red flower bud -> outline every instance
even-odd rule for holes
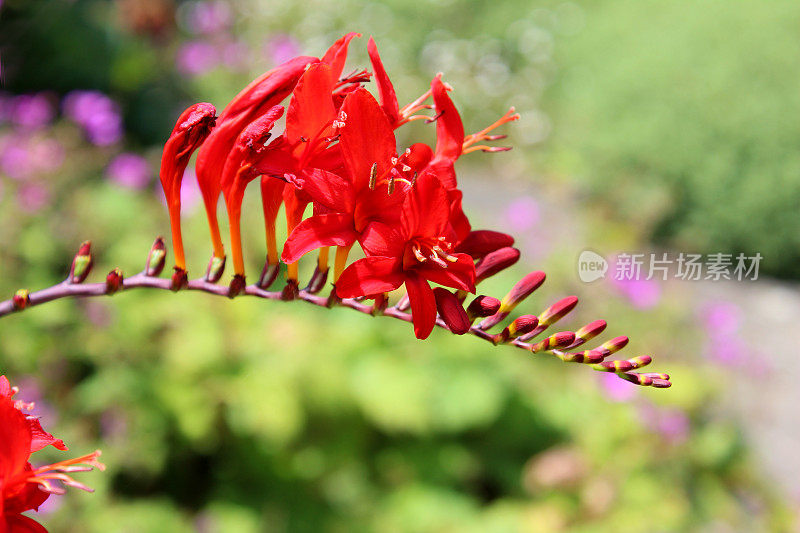
[[[480,295],[473,300],[469,305],[467,309],[467,314],[471,322],[478,318],[486,317],[494,315],[499,309],[502,303],[498,299],[490,296]]]
[[[572,310],[578,304],[578,298],[574,296],[569,296],[553,304],[540,314],[540,322],[538,327],[533,331],[520,338],[525,341],[537,336],[553,324],[562,318]]]
[[[500,309],[496,314],[483,320],[479,327],[484,330],[492,327],[501,321],[522,301],[535,291],[539,287],[543,284],[546,276],[544,272],[539,271],[535,271],[530,273],[521,279],[502,300]],[[539,318],[540,324],[543,319]],[[491,256],[487,256],[487,259]]]
[[[153,277],[159,276],[163,269],[165,264],[166,248],[162,237],[158,236],[154,243],[148,255],[145,270],[145,275]]]
[[[206,273],[205,280],[210,283],[216,283],[223,275],[226,263],[226,257],[222,257],[220,258],[213,254],[209,262]]]
[[[503,343],[521,336],[533,330],[538,324],[538,317],[531,315],[522,315],[511,322],[500,334],[496,335],[493,341],[496,344]]]
[[[106,293],[110,295],[114,294],[122,287],[124,279],[123,273],[119,268],[115,268],[109,272],[106,278]]]
[[[505,247],[489,253],[476,264],[476,284],[506,269],[513,265],[519,260],[520,254],[519,250],[509,247]]]
[[[30,305],[30,300],[29,291],[25,289],[20,289],[13,295],[12,299],[12,303],[14,310],[19,311],[23,310]]]
[[[235,274],[230,283],[228,293],[228,297],[232,299],[236,296],[244,292],[246,287],[246,281],[244,276],[237,274]]]
[[[488,230],[476,230],[470,232],[464,240],[459,245],[456,249],[456,252],[466,253],[478,260],[490,253],[500,249],[513,246],[514,242],[514,238],[504,233]]]
[[[451,332],[458,335],[463,335],[469,331],[471,323],[466,312],[458,298],[451,292],[440,287],[433,288],[437,310],[442,319],[447,325]]]
[[[176,292],[187,287],[188,285],[188,276],[187,271],[179,267],[175,266],[174,271],[171,277],[171,285],[170,289]]]
[[[568,349],[572,349],[577,347],[592,339],[604,331],[607,325],[606,321],[602,320],[597,320],[584,326],[575,332],[576,336],[576,340]]]
[[[532,346],[531,351],[535,353],[557,349],[561,349],[572,344],[575,338],[575,334],[572,332],[561,332],[555,334]]]
[[[89,274],[93,265],[93,260],[91,254],[91,248],[90,241],[84,241],[81,245],[76,255],[74,256],[67,282],[73,284],[83,283]]]

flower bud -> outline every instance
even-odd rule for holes
[[[207,267],[205,280],[210,283],[216,283],[221,279],[226,265],[226,256],[218,257],[212,253],[212,256]]]
[[[522,301],[535,291],[545,280],[545,273],[540,271],[534,271],[522,278],[503,299],[499,311],[494,315],[486,318],[481,322],[479,327],[484,330],[488,329],[500,322]]]
[[[12,298],[12,305],[14,310],[19,311],[23,310],[30,305],[30,292],[26,289],[21,289],[16,291]]]
[[[437,309],[440,316],[453,334],[462,335],[469,331],[471,324],[467,314],[458,298],[450,291],[440,287],[433,288]]]
[[[106,294],[111,295],[117,292],[123,285],[124,277],[122,272],[119,268],[115,268],[110,271],[106,278]]]
[[[628,372],[634,368],[633,364],[629,361],[625,360],[616,360],[612,361],[604,361],[590,366],[597,371],[608,372]]]
[[[163,270],[165,264],[166,248],[162,237],[158,236],[153,244],[148,254],[145,271],[145,275],[155,277],[159,275]]]
[[[477,260],[482,258],[490,253],[500,249],[513,246],[514,242],[514,238],[504,233],[488,230],[476,230],[470,232],[462,242],[458,246],[455,251],[459,253],[465,253]]]
[[[538,317],[531,315],[522,315],[511,322],[500,334],[496,335],[493,341],[496,344],[503,343],[512,340],[533,330],[538,324]]]
[[[281,298],[282,300],[287,301],[295,300],[299,294],[299,290],[297,280],[293,279],[287,279],[286,285],[284,287],[282,291]]]
[[[519,250],[509,247],[504,247],[489,253],[476,263],[476,285],[482,281],[506,269],[513,265],[519,260],[520,254]]]
[[[628,337],[624,336],[619,336],[607,341],[600,346],[592,350],[598,353],[601,353],[603,358],[607,357],[612,354],[617,352],[623,348],[627,345],[629,341]]]
[[[534,338],[571,311],[578,304],[578,298],[574,296],[569,296],[552,305],[542,312],[539,319],[539,326],[534,330],[520,338],[524,341]]]
[[[320,270],[319,264],[315,269],[309,282],[305,290],[311,294],[315,294],[322,290],[323,286],[324,287],[328,277],[329,269]]]
[[[93,260],[91,254],[91,248],[90,241],[84,241],[81,245],[73,260],[68,278],[68,283],[75,284],[80,284],[86,279],[90,272],[93,265]]]
[[[260,277],[257,283],[257,285],[260,289],[267,290],[274,282],[276,280],[279,273],[279,264],[270,264],[269,260],[267,260],[263,269]]]
[[[563,348],[570,345],[574,342],[575,336],[574,332],[561,332],[552,335],[542,341],[531,346],[531,351],[535,353]]]
[[[494,315],[499,310],[501,303],[499,299],[489,296],[479,295],[470,303],[466,311],[471,323],[477,318],[487,317]]]
[[[584,326],[575,332],[576,338],[575,342],[568,348],[571,349],[578,347],[592,339],[603,332],[606,328],[607,324],[604,320],[597,320]]]

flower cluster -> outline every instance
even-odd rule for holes
[[[223,193],[231,230],[231,252],[238,288],[243,286],[245,271],[240,233],[241,206],[246,186],[259,176],[267,237],[267,275],[262,276],[262,287],[274,279],[280,259],[287,264],[288,285],[297,287],[297,262],[307,253],[320,249],[318,272],[328,272],[328,247],[337,247],[333,278],[338,298],[373,298],[384,301],[386,294],[405,284],[417,338],[427,338],[436,323],[437,305],[431,282],[467,293],[475,293],[476,275],[475,262],[483,255],[514,242],[509,236],[484,233],[483,250],[470,249],[471,226],[461,207],[461,196],[453,166],[461,154],[475,150],[500,151],[481,143],[502,138],[488,132],[519,117],[512,110],[489,128],[468,136],[440,74],[435,77],[426,93],[401,109],[373,39],[367,44],[373,72],[358,70],[342,77],[349,42],[358,34],[350,33],[335,43],[322,58],[297,57],[262,75],[236,96],[215,121],[212,104],[196,104],[182,114],[165,147],[161,177],[170,210],[179,282],[186,267],[180,235],[180,182],[190,154],[199,147],[196,169],[210,224],[217,266],[225,258],[216,218],[218,196]],[[394,130],[419,118],[436,124],[435,146],[419,142],[399,150]],[[283,203],[289,234],[279,257],[277,245],[276,218]],[[348,252],[357,242],[366,257],[347,266]],[[374,77],[377,87],[377,100],[363,85]],[[276,136],[272,130],[285,115],[285,130]],[[309,203],[313,208],[311,217],[302,218]],[[434,116],[417,114],[433,107]],[[288,97],[288,107],[280,105]]]
[[[94,466],[103,471],[104,465],[98,461],[100,450],[87,455],[36,468],[29,462],[30,455],[50,445],[62,451],[68,450],[63,441],[44,431],[38,419],[25,413],[35,406],[12,398],[19,390],[11,386],[5,376],[0,376],[0,533],[46,532],[45,528],[22,513],[37,509],[52,494],[64,494],[64,485],[91,491],[88,487],[74,480],[69,474],[77,472],[90,471]]]

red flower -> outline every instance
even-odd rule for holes
[[[185,259],[181,234],[180,216],[181,200],[180,192],[183,175],[190,158],[193,153],[210,134],[215,124],[216,116],[216,110],[214,106],[208,103],[199,103],[191,106],[182,113],[165,145],[161,161],[160,178],[168,207],[173,238],[173,244],[175,252],[176,264],[180,269],[185,270]]]
[[[104,466],[96,460],[101,452],[97,451],[85,456],[56,463],[38,468],[33,468],[29,461],[30,454],[49,444],[65,450],[63,443],[42,430],[38,422],[32,423],[32,418],[25,415],[19,408],[27,405],[11,399],[16,390],[10,387],[5,376],[0,376],[0,533],[46,533],[46,529],[35,521],[21,513],[31,510],[35,510],[52,494],[62,494],[64,490],[61,484],[92,491],[72,478],[68,473],[91,470],[92,466],[104,470]]]
[[[409,189],[400,211],[400,225],[395,227],[380,223],[371,223],[364,233],[361,243],[367,257],[355,262],[346,269],[337,281],[336,290],[339,297],[375,296],[396,289],[405,283],[411,305],[415,334],[420,339],[427,338],[435,324],[437,311],[435,298],[428,281],[457,289],[475,292],[475,269],[473,260],[469,255],[450,252],[458,244],[455,232],[450,222],[451,209],[447,192],[433,172],[424,172]]]

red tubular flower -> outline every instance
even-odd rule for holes
[[[217,218],[217,204],[222,185],[222,175],[227,157],[234,145],[237,138],[248,124],[285,99],[292,91],[309,64],[317,62],[318,58],[302,56],[290,60],[264,74],[252,82],[232,100],[220,115],[217,126],[199,150],[196,166],[197,177],[204,202],[213,242],[215,258],[224,258],[224,249],[220,235]]]
[[[208,103],[198,103],[188,108],[182,113],[165,145],[162,157],[160,171],[160,179],[168,207],[173,239],[176,266],[185,271],[185,259],[182,240],[180,218],[181,199],[180,192],[183,175],[192,154],[210,134],[215,124],[216,118],[216,108]]]
[[[259,173],[255,168],[259,157],[267,150],[266,143],[271,135],[271,131],[276,121],[283,115],[284,107],[276,105],[259,118],[246,127],[244,131],[238,137],[233,149],[228,156],[223,172],[222,185],[230,224],[231,246],[235,274],[243,278],[245,274],[242,250],[240,225],[241,213],[241,206],[245,189],[248,183],[257,177]]]
[[[52,494],[61,494],[65,491],[60,484],[92,491],[68,475],[70,473],[91,470],[92,466],[102,470],[104,466],[96,460],[100,453],[98,450],[85,456],[56,463],[38,468],[33,468],[29,461],[30,454],[48,444],[52,444],[60,449],[67,450],[61,441],[42,431],[37,421],[34,427],[31,423],[31,417],[27,417],[19,408],[27,406],[11,399],[16,390],[11,388],[5,376],[0,376],[0,533],[46,533],[46,529],[35,521],[21,513],[36,509]],[[41,434],[48,435],[46,439],[42,440]]]
[[[450,223],[450,204],[446,191],[433,173],[427,172],[418,178],[405,197],[400,213],[400,224],[397,228],[381,223],[371,223],[362,237],[361,243],[367,257],[351,264],[341,275],[336,286],[337,295],[342,298],[364,296],[370,297],[393,290],[405,283],[411,305],[415,334],[420,339],[427,338],[435,324],[437,311],[435,298],[428,281],[457,289],[474,292],[475,270],[473,259],[465,254],[453,253],[455,234]]]

